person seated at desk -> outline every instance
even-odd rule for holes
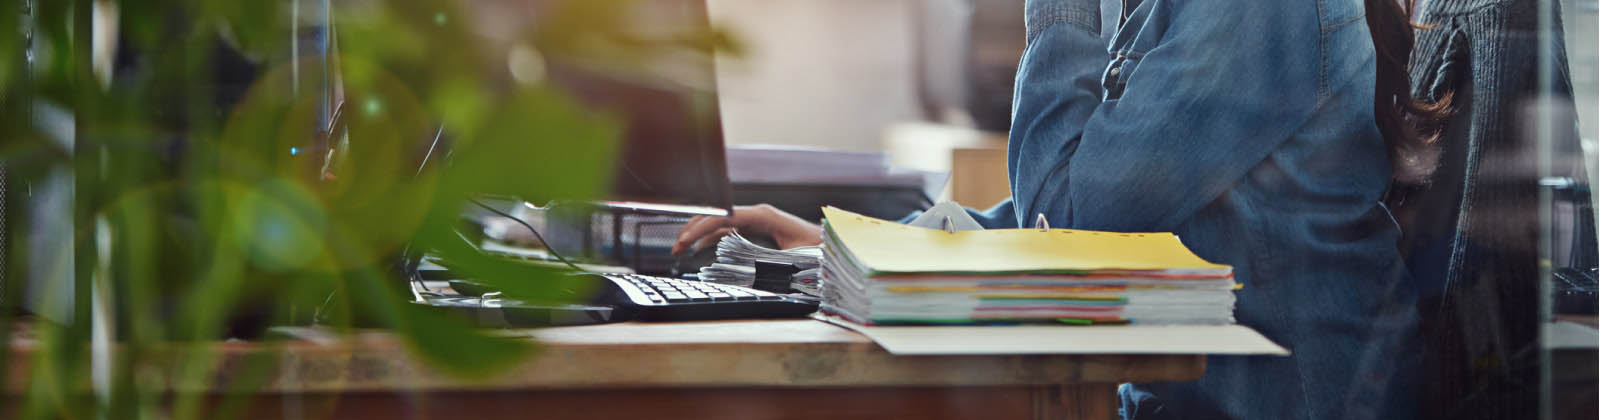
[[[1041,213],[1056,227],[1126,232],[1173,231],[1204,259],[1232,265],[1244,288],[1238,292],[1237,321],[1290,348],[1293,357],[1210,357],[1205,377],[1195,382],[1128,385],[1119,390],[1124,418],[1407,418],[1415,416],[1412,387],[1418,362],[1414,354],[1415,294],[1397,248],[1398,228],[1381,200],[1392,181],[1419,182],[1427,178],[1435,155],[1430,136],[1448,105],[1416,101],[1410,96],[1406,62],[1411,46],[1410,5],[1384,0],[1311,1],[1029,0],[1026,5],[1026,47],[1017,76],[1008,161],[1013,196],[989,210],[971,212],[988,229],[1027,226]],[[706,246],[731,230],[771,235],[781,247],[818,244],[820,227],[768,206],[738,207],[729,218],[698,218],[683,227],[673,252]]]

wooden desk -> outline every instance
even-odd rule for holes
[[[280,361],[248,405],[251,418],[434,418],[468,420],[499,418],[779,418],[829,419],[842,418],[1113,418],[1116,406],[1115,386],[1122,381],[1194,380],[1204,373],[1204,355],[895,356],[855,332],[814,320],[636,323],[510,331],[512,335],[537,338],[543,345],[539,354],[489,380],[463,381],[436,373],[415,360],[392,334],[371,331],[343,339],[312,328],[286,328],[279,331],[297,338],[273,351],[260,343],[229,343],[213,346],[223,353],[213,373],[214,383],[190,384],[166,381],[164,386],[183,392],[218,392],[225,389],[248,358],[266,355]],[[14,391],[22,378],[14,374],[8,381]],[[12,354],[27,355],[26,342]]]

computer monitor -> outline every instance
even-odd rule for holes
[[[713,56],[710,52],[685,49],[663,52],[648,62],[630,67],[627,71],[608,71],[605,66],[574,62],[557,57],[547,58],[547,81],[577,98],[582,103],[618,118],[624,129],[610,192],[600,205],[631,212],[658,214],[725,215],[731,210],[732,201],[727,171]],[[686,29],[709,30],[710,24],[704,0],[653,0],[630,3],[638,7],[628,12],[635,31],[669,34]]]

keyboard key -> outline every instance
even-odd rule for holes
[[[699,291],[688,290],[683,293],[692,301],[707,301],[711,300],[710,296],[704,293],[698,292]]]
[[[673,302],[682,302],[689,301],[689,297],[683,294],[677,293],[664,293],[663,295],[668,301]]]
[[[753,294],[738,292],[729,292],[733,299],[737,301],[755,301],[760,299]]]

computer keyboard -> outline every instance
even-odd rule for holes
[[[631,274],[585,273],[601,284],[592,295],[574,296],[578,304],[600,305],[616,309],[604,318],[612,322],[635,320],[654,321],[678,321],[805,317],[817,310],[819,305],[817,300],[795,295],[785,295],[744,287],[697,281]],[[546,310],[554,303],[540,304],[519,300],[512,296],[502,296],[491,286],[467,280],[450,280],[449,285],[454,292],[466,298],[459,301],[465,304],[442,305],[454,307],[494,302],[492,309],[528,306]],[[487,300],[479,297],[495,294],[496,298]]]
[[[634,319],[668,321],[804,317],[817,310],[817,302],[740,286],[631,274],[596,274],[609,280],[620,289],[622,299],[613,303],[632,309]]]

